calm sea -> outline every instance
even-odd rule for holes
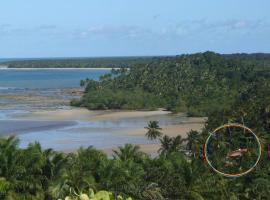
[[[57,89],[66,88],[72,88],[79,87],[80,81],[87,78],[91,79],[98,80],[100,76],[110,72],[110,69],[0,69],[0,89],[17,88],[21,89],[26,88],[32,89],[49,88],[59,88]]]

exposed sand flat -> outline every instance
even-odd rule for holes
[[[174,136],[181,135],[184,139],[187,135],[187,133],[191,130],[201,131],[204,126],[204,123],[206,119],[207,118],[189,118],[188,122],[186,124],[185,122],[177,125],[171,125],[162,127],[162,132],[167,135],[171,137],[176,137]],[[158,153],[158,151],[160,148],[160,144],[158,144],[158,140],[156,144],[140,144],[140,150],[148,154],[154,155]],[[122,129],[117,133],[129,135],[140,136],[145,135],[145,134],[147,130],[143,128],[138,128],[134,129],[128,128],[130,129]],[[112,149],[106,149],[102,150],[107,154],[110,155],[114,154],[112,150],[114,150],[118,148],[114,148]]]
[[[158,110],[156,111],[106,111],[97,115],[94,118],[90,119],[94,121],[112,120],[116,120],[128,118],[132,118],[145,117],[159,115],[169,114],[170,112],[168,111]]]
[[[169,114],[171,112],[159,110],[157,111],[91,111],[84,108],[73,108],[71,109],[66,110],[46,111],[38,111],[30,113],[22,114],[16,116],[16,118],[30,119],[41,120],[77,120],[90,121],[88,120],[94,121],[117,120],[127,118],[132,118],[143,117],[159,115]]]
[[[64,120],[62,121],[79,120],[88,120],[90,119],[96,114],[95,111],[90,111],[86,109],[82,108],[76,108],[72,109],[51,111],[37,111],[29,113],[23,114],[19,114],[15,116],[18,119],[37,120],[55,120],[59,121]]]
[[[180,135],[184,138],[186,137],[187,133],[191,130],[195,130],[200,131],[204,127],[204,123],[206,119],[207,118],[187,118],[185,121],[175,125],[172,125],[162,126],[162,132],[167,135],[171,137],[176,137],[174,136]],[[128,136],[126,135],[133,136],[144,136],[147,131],[146,129],[142,127],[143,128],[125,128],[111,129],[111,131],[110,132],[116,135],[123,135]],[[160,149],[160,145],[158,140],[156,140],[154,144],[137,144],[140,148],[140,150],[148,154],[155,155],[157,154],[159,149]],[[105,153],[109,155],[113,155],[113,150],[117,150],[117,149],[116,145],[114,148],[110,148],[100,149],[101,150]],[[75,149],[66,149],[63,151],[68,152],[73,152],[77,150]],[[64,141],[67,142],[69,141]]]
[[[174,136],[180,135],[184,138],[186,137],[187,133],[191,130],[195,130],[200,131],[204,126],[204,122],[205,118],[197,118],[193,119],[190,119],[189,123],[183,123],[176,125],[163,126],[162,128],[162,132],[167,135],[171,137],[176,137]],[[116,130],[113,130],[112,128],[111,132],[115,134],[125,135],[140,136],[144,136],[147,130],[143,128],[129,128],[123,129],[125,128],[120,128]],[[159,149],[160,149],[160,145],[157,140],[155,144],[138,144],[138,147],[139,145],[141,151],[147,153],[147,154],[156,155]],[[104,152],[109,155],[113,155],[113,150],[117,150],[117,146],[113,148],[105,149],[100,149]],[[65,149],[64,152],[74,152],[78,149]],[[61,143],[68,143],[71,141],[58,141]],[[194,123],[190,122],[193,121],[194,119]]]
[[[190,130],[194,130],[201,131],[204,125],[203,121],[199,123],[183,123],[175,125],[173,125],[163,126],[161,131],[165,134],[169,136],[174,136],[181,135],[182,137],[186,137],[186,135]],[[141,136],[145,134],[147,130],[144,128],[126,128],[128,129],[123,129],[118,132],[127,135]]]
[[[96,127],[74,127],[74,131],[72,126],[69,131],[77,134],[80,133],[82,137],[90,138],[93,137],[102,138],[109,137],[105,135],[101,136],[105,132],[110,134],[111,139],[109,139],[113,145],[110,149],[110,147],[99,148],[109,155],[112,155],[113,151],[112,150],[117,148],[118,141],[122,141],[124,137],[131,137],[124,143],[132,143],[135,141],[131,138],[144,138],[147,131],[140,123],[133,126],[134,123],[145,120],[145,125],[149,119],[164,120],[164,117],[172,116],[170,112],[161,110],[153,111],[111,111],[93,111],[82,108],[71,108],[69,109],[61,109],[53,111],[36,111],[24,114],[17,114],[15,118],[22,120],[47,121],[79,121],[100,124]],[[194,130],[201,131],[207,118],[199,117],[186,117],[184,113],[177,116],[181,116],[172,124],[166,124],[160,125],[163,133],[171,137],[174,137],[180,135],[184,138],[190,130]],[[78,149],[71,146],[79,144],[84,145],[95,145],[91,143],[91,139],[86,139],[78,138],[74,140],[70,138],[61,139],[54,141],[57,145],[65,145],[64,152],[72,152]],[[134,143],[139,145],[142,151],[148,154],[155,155],[160,147],[158,140],[153,142],[147,142],[145,137],[145,142],[142,141]],[[129,124],[127,127],[123,126],[118,126],[119,123]],[[106,123],[114,122],[106,127]]]

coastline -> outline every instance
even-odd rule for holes
[[[12,68],[4,67],[0,67],[0,70],[107,70],[118,69],[122,69],[120,68]]]
[[[60,109],[53,111],[44,111],[42,110],[29,113],[20,114],[13,116],[17,119],[38,120],[47,120],[68,121],[72,120],[93,121],[108,121],[106,120],[113,121],[131,118],[137,118],[155,116],[160,116],[169,114],[172,112],[162,110],[150,111],[138,111],[124,110],[126,111],[120,110],[89,110],[85,108],[76,108],[72,107],[69,109]]]

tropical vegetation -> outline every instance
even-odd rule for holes
[[[256,54],[246,55],[238,54],[228,55],[223,55],[212,52],[205,52],[196,54],[176,56],[177,57],[163,57],[157,58],[146,64],[135,64],[129,69],[113,70],[112,73],[102,76],[99,81],[88,80],[84,82],[85,92],[81,99],[72,101],[72,105],[86,107],[90,109],[128,109],[151,110],[162,108],[175,112],[186,112],[190,115],[204,116],[214,111],[220,111],[231,107],[236,99],[240,97],[241,93],[253,84],[258,82],[261,79],[269,79],[270,71],[269,67],[270,65],[268,54],[255,57]]]
[[[145,154],[136,146],[130,144],[120,147],[110,157],[93,147],[81,148],[76,152],[70,153],[64,153],[48,149],[42,149],[38,143],[31,144],[23,149],[18,147],[18,140],[14,137],[0,139],[0,199],[7,200],[36,200],[43,199],[47,200],[71,198],[77,198],[84,194],[85,199],[91,198],[100,191],[110,191],[109,196],[114,199],[121,198],[126,199],[130,198],[138,200],[195,200],[212,199],[229,200],[269,199],[270,190],[270,91],[269,70],[261,59],[247,58],[227,56],[207,52],[202,54],[186,55],[173,58],[164,58],[158,59],[147,65],[135,66],[127,70],[115,70],[112,74],[101,77],[100,82],[89,80],[82,84],[86,92],[80,101],[72,102],[77,105],[98,109],[120,108],[153,109],[161,107],[174,111],[185,111],[192,115],[202,115],[208,118],[202,131],[190,131],[185,139],[180,136],[172,137],[163,134],[158,122],[150,122],[146,128],[146,137],[160,143],[160,149],[155,156]],[[205,161],[203,146],[210,132],[227,122],[241,123],[252,129],[256,133],[263,145],[263,153],[260,162],[254,170],[246,175],[238,178],[228,178],[214,172]]]

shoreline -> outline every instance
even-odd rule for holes
[[[118,69],[122,69],[120,68],[12,68],[4,67],[0,67],[0,70],[78,70],[76,69],[81,70],[107,70]]]
[[[95,122],[100,121],[107,121],[105,120],[114,121],[129,118],[135,118],[155,116],[164,115],[170,114],[172,112],[160,110],[154,111],[140,111],[124,110],[126,111],[120,110],[89,110],[85,108],[80,108],[70,107],[70,109],[60,109],[53,111],[43,111],[45,110],[36,111],[28,113],[20,114],[14,116],[15,119],[39,120],[55,120],[59,121],[74,120],[91,121]]]

